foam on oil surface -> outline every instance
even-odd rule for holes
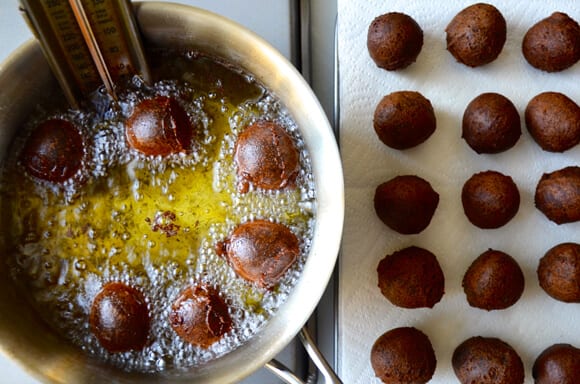
[[[86,351],[126,370],[154,371],[200,364],[234,349],[257,332],[285,300],[299,276],[310,248],[315,212],[315,192],[309,157],[296,125],[279,101],[247,75],[194,53],[187,53],[155,68],[159,74],[181,74],[172,80],[161,80],[148,87],[136,78],[120,97],[118,108],[112,108],[104,95],[96,94],[91,107],[78,111],[66,110],[39,112],[15,141],[3,170],[0,200],[3,215],[1,231],[12,276],[39,313],[56,331]],[[216,254],[215,244],[226,237],[238,224],[259,218],[286,224],[301,240],[301,258],[274,291],[260,289],[237,277],[231,268]],[[299,149],[301,169],[295,189],[271,192],[254,190],[242,195],[237,192],[235,169],[232,159],[235,139],[243,128],[259,118],[277,121],[287,128]],[[176,154],[165,158],[145,156],[127,148],[123,123],[137,102],[153,95],[173,95],[184,101],[183,106],[202,131],[190,154]],[[89,330],[88,317],[92,301],[103,285],[111,281],[121,281],[140,289],[146,298],[152,321],[148,344],[143,350],[111,354],[102,348]],[[82,169],[64,185],[55,185],[25,177],[17,155],[31,128],[47,117],[60,117],[73,121],[85,139],[85,155]],[[205,282],[218,287],[230,307],[234,329],[206,351],[182,342],[169,326],[168,315],[172,303],[184,288],[197,282]]]

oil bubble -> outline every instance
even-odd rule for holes
[[[86,261],[82,259],[78,259],[80,260],[75,261],[74,266],[77,271],[82,272],[86,270],[87,266]]]

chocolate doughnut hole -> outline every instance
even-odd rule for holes
[[[271,289],[277,285],[286,272],[295,262],[300,255],[299,241],[295,234],[285,225],[262,220],[255,220],[237,226],[227,239],[217,244],[217,252],[228,261],[238,276],[263,288]]]
[[[126,122],[126,136],[128,144],[134,149],[146,155],[163,156],[181,152],[190,152],[194,135],[194,127],[186,111],[174,97],[157,96],[156,97],[139,102]]]
[[[469,179],[464,184],[461,197],[465,215],[472,224],[483,229],[493,229],[501,227],[509,222],[516,214],[519,209],[520,201],[520,197],[518,189],[512,178],[495,171],[486,171],[475,174]]]
[[[435,371],[437,362],[433,348],[428,336],[421,331],[413,327],[402,327],[388,330],[376,340],[372,347],[370,359],[372,367],[376,375],[383,383],[390,384],[410,383],[421,384],[427,383],[432,377]]]
[[[540,286],[548,295],[557,300],[569,303],[580,303],[580,244],[568,242],[559,244],[551,248],[540,260],[537,270],[537,274]]]
[[[416,234],[421,232],[429,225],[437,207],[439,202],[439,195],[426,180],[414,175],[402,175],[394,178],[377,186],[374,198],[374,207],[377,215],[383,223],[393,230],[402,234]]]
[[[193,345],[206,349],[221,339],[232,327],[232,320],[226,303],[221,297],[218,290],[205,284],[200,284],[189,287],[182,291],[173,304],[169,316],[170,325],[180,338]]]
[[[490,311],[505,309],[511,306],[517,302],[523,293],[524,289],[524,276],[522,271],[516,260],[509,255],[501,251],[489,249],[476,258],[467,270],[463,278],[462,285],[468,302],[470,306]]]
[[[580,350],[569,344],[559,343],[546,348],[536,359],[532,368],[532,374],[535,384],[567,384],[580,383]]]
[[[536,187],[535,194],[535,206],[540,211],[550,220],[558,224],[563,224],[575,222],[580,220],[580,167],[575,166],[571,166],[548,173],[543,174]]]
[[[563,152],[577,145],[580,141],[580,107],[571,99],[562,93],[554,92],[544,92],[537,95],[530,100],[525,111],[525,118],[526,126],[533,139],[543,150],[551,152]]]
[[[405,14],[396,12],[391,12],[376,17],[369,26],[367,36],[367,49],[372,59],[378,67],[391,71],[402,69],[415,62],[423,46],[423,31],[417,22],[411,17]]]
[[[81,167],[84,154],[84,147],[83,140],[79,131],[71,122],[57,118],[44,121],[37,126],[28,138],[20,156],[20,160],[28,174],[40,179],[57,183],[62,183],[74,176]]]
[[[412,91],[397,91],[383,97],[377,106],[374,113],[373,124],[374,129],[377,135],[382,142],[389,147],[401,150],[412,148],[426,141],[434,132],[436,128],[436,119],[433,108],[429,100],[419,93]]]
[[[405,308],[431,308],[440,301],[444,293],[444,275],[436,256],[431,252],[420,247],[412,246],[393,253],[384,257],[379,263],[377,268],[378,278],[378,285],[383,295],[394,305]]]
[[[135,288],[120,282],[111,282],[106,284],[96,296],[91,307],[89,322],[91,330],[103,348],[112,353],[143,349],[147,342],[150,325],[150,319],[147,304],[142,293]]]
[[[525,58],[530,65],[538,69],[548,72],[558,72],[567,69],[576,63],[580,58],[580,27],[577,22],[566,14],[561,12],[556,12],[548,17],[538,22],[527,31],[522,42],[522,52]]]
[[[502,50],[506,40],[507,28],[505,19],[499,10],[490,4],[480,3],[469,6],[459,12],[451,21],[446,28],[446,35],[447,49],[457,61],[471,67],[478,67],[489,63],[493,61],[498,57]]]
[[[468,105],[465,110],[462,121],[462,137],[471,148],[478,154],[493,154],[503,152],[513,147],[517,142],[521,135],[521,126],[519,113],[513,103],[503,95],[495,93],[483,93],[472,100]]]
[[[246,193],[251,185],[266,190],[277,190],[293,186],[299,171],[299,154],[292,138],[280,124],[269,121],[258,121],[245,128],[239,135],[235,145],[234,156],[234,161],[237,167],[238,183],[239,192]]]
[[[461,384],[524,384],[524,368],[522,360],[515,350],[507,343],[497,338],[476,336],[468,339],[461,343],[455,350],[452,356],[452,365],[455,373]]]

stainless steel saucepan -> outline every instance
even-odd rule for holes
[[[287,300],[264,328],[245,344],[228,354],[201,366],[178,372],[171,371],[155,374],[128,373],[99,362],[60,339],[38,318],[14,286],[7,270],[6,263],[0,260],[0,349],[24,367],[32,375],[45,382],[64,383],[235,383],[266,364],[280,352],[299,332],[316,307],[333,271],[341,240],[344,211],[343,175],[337,145],[328,121],[317,99],[303,78],[285,58],[258,36],[225,18],[196,8],[168,3],[145,2],[135,4],[136,16],[146,43],[160,46],[194,48],[227,59],[248,71],[282,100],[297,123],[311,155],[318,199],[315,230],[310,253],[300,278]],[[12,139],[29,116],[35,104],[47,99],[57,86],[37,42],[31,41],[18,48],[0,67],[0,160],[4,157]],[[303,339],[308,337],[301,333]]]

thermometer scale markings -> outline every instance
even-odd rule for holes
[[[71,105],[77,106],[79,100],[95,91],[103,83],[112,97],[116,97],[111,83],[133,75],[140,75],[145,81],[149,81],[149,74],[133,17],[130,1],[126,0],[20,0],[22,13],[40,41],[45,54]],[[92,42],[87,36],[93,36]]]

